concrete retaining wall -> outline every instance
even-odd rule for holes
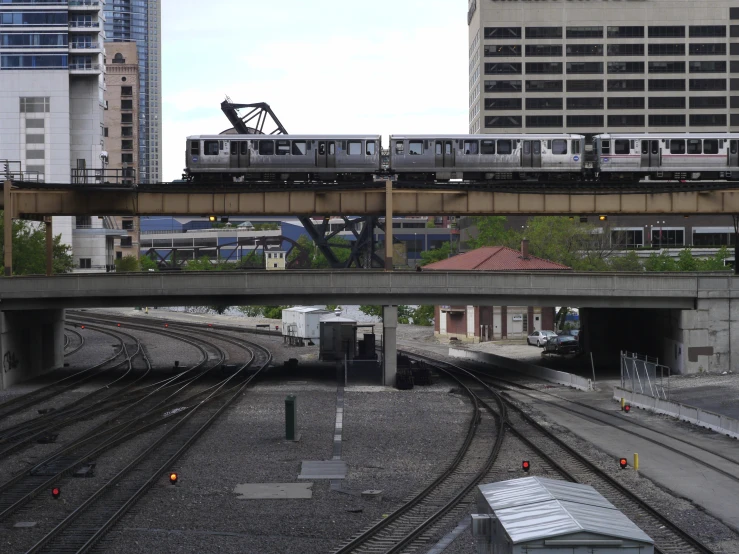
[[[492,354],[474,351],[450,348],[449,355],[453,357],[472,360],[492,364],[513,371],[543,380],[575,388],[581,390],[588,391],[592,390],[592,380],[563,372]]]
[[[679,419],[735,438],[739,438],[739,420],[694,407],[674,402],[659,399],[646,395],[629,391],[620,387],[614,387],[613,399],[619,400],[623,398],[632,406],[649,410],[657,413],[671,416]]]

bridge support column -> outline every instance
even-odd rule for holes
[[[384,386],[395,386],[395,381],[397,369],[397,338],[396,334],[397,330],[398,312],[397,306],[383,306],[383,350],[384,372]]]
[[[0,312],[0,346],[2,354],[2,377],[0,381],[0,390],[5,390],[12,385],[32,378],[63,365],[64,352],[64,309],[48,310],[8,311]]]
[[[678,337],[680,336],[679,346],[682,352],[682,368],[684,373],[717,372],[736,371],[739,363],[739,300],[730,298],[698,298],[695,310],[682,310],[679,319]]]

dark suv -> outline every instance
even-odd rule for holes
[[[571,355],[579,353],[579,343],[575,336],[567,335],[558,335],[560,336],[553,337],[548,340],[544,348],[544,353],[553,353],[563,355]]]

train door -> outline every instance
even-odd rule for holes
[[[453,141],[445,140],[447,141],[436,141],[435,146],[435,167],[439,168],[454,167],[455,163],[454,158],[454,154]]]
[[[650,140],[641,140],[641,167],[660,167],[660,140],[652,139]]]
[[[521,166],[527,168],[541,168],[541,142],[537,140],[522,140],[521,159]]]
[[[732,138],[729,142],[728,167],[739,167],[739,141]]]
[[[316,168],[327,168],[327,148],[326,141],[318,141],[317,148],[315,149],[316,155]]]
[[[238,141],[234,140],[230,140],[230,168],[234,169],[241,168],[247,168],[249,165],[248,145],[250,141],[244,140]]]
[[[327,141],[326,146],[327,150],[326,159],[326,167],[331,168],[336,168],[336,146],[335,141]]]

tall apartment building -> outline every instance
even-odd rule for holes
[[[23,171],[37,175],[47,182],[70,183],[72,168],[101,169],[103,121],[103,2],[96,0],[43,1],[39,0],[0,1],[0,159],[20,161]],[[69,217],[54,217],[53,222],[55,234],[61,234],[63,243],[74,246],[77,241],[76,221]],[[93,267],[93,260],[88,258],[83,262],[75,249],[74,254],[77,265]],[[96,220],[89,228],[102,225]],[[96,265],[106,265],[103,257]]]
[[[471,133],[514,132],[576,132],[590,135],[605,131],[677,132],[722,132],[739,129],[739,2],[727,0],[650,0],[628,1],[587,0],[572,1],[468,0],[469,52],[469,129]]]
[[[136,169],[138,165],[139,113],[139,72],[137,52],[137,46],[135,42],[106,43],[106,77],[104,131],[104,143],[108,156],[108,170],[115,170],[122,175],[124,184],[132,184],[135,180]],[[113,249],[115,258],[120,259],[129,255],[138,256],[139,242],[139,218],[114,216],[107,219],[111,228],[124,231],[123,236],[115,237]]]
[[[162,134],[161,121],[162,112],[161,101],[161,0],[107,0],[105,8],[106,24],[105,22],[106,40],[110,42],[136,42],[137,48],[139,71],[139,125],[137,181],[144,183],[161,181],[161,138]]]

